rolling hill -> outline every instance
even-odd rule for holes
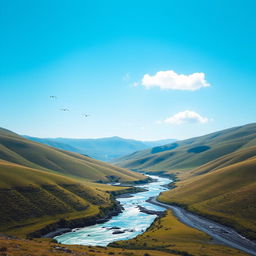
[[[256,147],[252,147],[241,151],[232,153],[212,161],[192,171],[188,174],[180,175],[181,181],[176,183],[177,187],[161,194],[158,200],[168,203],[174,203],[182,205],[190,210],[206,216],[219,222],[233,227],[243,234],[253,239],[256,239],[256,196]]]
[[[116,158],[132,153],[136,151],[145,149],[169,143],[176,141],[172,139],[167,140],[151,141],[141,141],[129,139],[125,139],[117,136],[113,137],[106,138],[90,139],[83,139],[61,138],[40,138],[28,136],[23,136],[23,137],[33,141],[41,143],[57,148],[69,151],[86,155],[102,161],[109,161]]]
[[[191,169],[193,169],[209,162],[223,156],[249,147],[256,146],[256,124],[255,123],[233,128],[198,137],[172,143],[137,152],[113,161],[115,164],[126,168],[143,170],[152,171],[173,172]]]
[[[177,142],[143,151],[118,159],[117,163],[121,166],[137,169],[149,172],[161,172],[167,174],[175,174],[177,177],[176,187],[161,194],[158,199],[163,202],[173,204],[178,204],[192,211],[222,223],[233,227],[243,234],[251,238],[256,239],[256,201],[255,197],[256,191],[256,123],[233,128],[213,133],[208,135]]]
[[[49,172],[53,172],[75,178],[86,179],[92,181],[109,182],[113,181],[126,182],[136,182],[145,179],[146,177],[140,174],[99,161],[86,156],[54,148],[35,142],[26,139],[16,134],[4,129],[0,129],[0,159],[25,166]]]
[[[57,149],[35,142],[30,141],[12,132],[5,129],[0,129],[0,232],[22,236],[30,235],[37,236],[60,227],[66,226],[75,227],[108,215],[118,211],[118,206],[113,199],[110,192],[115,193],[121,193],[125,191],[130,191],[134,188],[120,187],[116,187],[99,183],[112,182],[133,183],[145,181],[147,178],[143,175],[121,168],[110,165],[88,157],[62,150]]]
[[[11,234],[18,236],[24,236],[31,234],[38,236],[53,230],[59,226],[64,227],[60,222],[62,220],[70,221],[69,226],[73,223],[77,226],[84,224],[91,219],[102,217],[110,212],[114,212],[118,209],[109,192],[114,191],[128,191],[130,188],[122,187],[115,187],[108,185],[93,183],[84,181],[80,182],[76,179],[65,176],[27,167],[1,160],[0,161],[0,232]]]

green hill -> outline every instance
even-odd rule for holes
[[[207,135],[176,142],[162,146],[152,148],[152,149],[136,152],[125,157],[115,160],[115,163],[120,166],[132,169],[137,169],[151,171],[165,171],[163,172],[182,170],[186,170],[198,167],[211,161],[223,156],[252,146],[256,146],[256,124],[255,123],[233,128],[217,132]]]
[[[16,235],[25,235],[43,228],[47,225],[57,222],[62,218],[69,219],[87,218],[95,216],[99,214],[103,214],[104,210],[112,207],[115,208],[114,203],[111,198],[110,194],[105,191],[116,189],[126,189],[121,187],[117,188],[106,185],[99,185],[86,182],[79,183],[77,180],[56,174],[43,171],[15,164],[0,160],[0,204],[1,208],[0,215],[0,232],[10,233]]]
[[[96,160],[89,157],[54,148],[35,142],[26,139],[14,133],[4,129],[0,129],[0,159],[25,166],[49,172],[53,172],[76,178],[82,178],[93,181],[110,182],[110,181],[131,182],[136,182],[145,179],[143,175]]]
[[[117,206],[109,192],[114,191],[117,193],[133,189],[125,187],[116,187],[104,184],[94,183],[97,181],[102,183],[116,181],[127,183],[140,182],[146,179],[145,176],[131,171],[98,161],[88,157],[66,151],[60,150],[38,143],[30,141],[14,133],[4,129],[0,129],[0,232],[22,236],[25,236],[32,233],[36,236],[64,225],[78,226],[85,223],[107,215],[117,210]],[[63,219],[69,222],[63,224]]]
[[[255,197],[256,191],[256,123],[217,132],[207,135],[173,143],[159,147],[155,147],[149,150],[137,152],[124,158],[118,160],[117,163],[122,166],[152,172],[160,172],[177,175],[177,180],[175,188],[163,193],[159,196],[159,200],[168,203],[174,203],[182,205],[190,210],[233,227],[242,233],[254,239],[256,238],[256,207],[255,209],[256,201]]]
[[[245,235],[254,239],[256,238],[256,207],[256,199],[255,195],[256,191],[256,146],[252,148],[233,153],[210,162],[194,170],[188,175],[181,175],[182,180],[176,183],[177,187],[161,194],[158,200],[169,203],[177,203],[186,207],[190,210],[206,216],[225,224],[230,225]]]

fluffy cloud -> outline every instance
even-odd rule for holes
[[[164,120],[164,123],[175,124],[193,123],[206,123],[210,120],[208,118],[204,117],[203,117],[197,113],[193,111],[187,110],[186,111],[180,112]]]
[[[205,74],[200,72],[201,73],[195,73],[187,75],[182,74],[178,74],[172,70],[168,70],[166,71],[160,71],[156,73],[156,74],[152,76],[148,74],[144,75],[141,83],[145,88],[158,87],[164,90],[187,90],[194,91],[199,89],[203,87],[207,87],[211,85],[205,80]]]

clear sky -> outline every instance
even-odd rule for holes
[[[256,121],[256,0],[216,0],[212,1],[200,0],[146,0],[136,1],[38,0],[2,0],[0,7],[0,126],[22,134],[41,137],[74,137],[83,138],[117,136],[147,140],[170,138],[186,138]],[[60,111],[66,107],[69,111]],[[85,118],[83,113],[91,115]]]

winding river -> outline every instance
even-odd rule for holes
[[[70,232],[54,237],[59,243],[65,244],[96,245],[105,246],[112,242],[120,240],[127,240],[133,238],[142,233],[148,228],[157,216],[144,213],[139,210],[138,205],[150,210],[161,211],[166,210],[159,206],[146,202],[149,198],[157,196],[160,192],[168,190],[163,186],[170,183],[172,181],[167,178],[163,178],[158,176],[148,175],[150,177],[155,180],[151,183],[135,186],[148,190],[146,191],[133,194],[129,197],[123,198],[116,198],[124,208],[123,212],[118,215],[113,217],[107,222],[73,230]]]

